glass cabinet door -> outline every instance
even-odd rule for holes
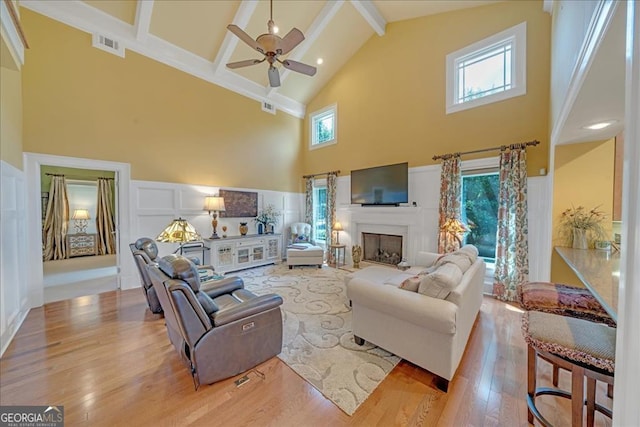
[[[251,261],[250,253],[251,255],[250,248],[238,248],[237,251],[237,265],[246,265],[250,263]]]
[[[277,259],[279,255],[279,245],[280,239],[278,238],[273,238],[268,240],[267,245],[267,259],[271,260],[272,259]]]
[[[226,245],[222,245],[218,246],[215,250],[215,256],[217,261],[216,264],[218,267],[233,266],[234,262],[233,255],[233,249],[232,245],[228,244]]]
[[[263,261],[264,259],[264,246],[254,246],[252,249],[252,253],[253,261],[256,262]]]

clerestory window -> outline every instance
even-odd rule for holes
[[[310,114],[310,149],[318,148],[337,143],[337,105],[335,104]]]
[[[447,86],[447,97],[446,108],[447,114],[490,103],[501,101],[513,97],[526,94],[526,21],[513,27],[447,55],[446,64]]]

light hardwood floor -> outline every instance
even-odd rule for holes
[[[250,381],[239,387],[235,386],[233,378],[211,385],[203,385],[196,391],[186,367],[180,361],[168,339],[162,316],[150,314],[140,289],[132,289],[56,302],[32,310],[0,362],[0,405],[64,405],[66,425],[115,426],[171,425],[244,426],[340,426],[344,425],[383,426],[405,425],[442,426],[528,426],[525,400],[526,386],[526,347],[520,331],[520,311],[515,307],[486,297],[459,369],[446,394],[436,389],[433,375],[407,362],[401,362],[350,418],[280,360],[275,357],[257,367],[263,378],[255,370],[249,373]],[[567,400],[544,396],[539,404],[543,413],[556,426],[570,425],[570,406]],[[551,368],[542,361],[542,383],[550,384]],[[598,385],[599,402],[611,408],[611,400],[606,398],[604,386]],[[569,390],[570,377],[562,372],[560,386]],[[596,426],[609,426],[609,420],[597,413]]]

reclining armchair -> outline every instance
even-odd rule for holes
[[[138,239],[136,242],[129,245],[138,270],[143,291],[147,301],[150,310],[154,313],[162,313],[163,311],[155,290],[147,272],[146,266],[150,264],[155,264],[159,261],[158,254],[158,248],[155,241],[150,238],[144,237]],[[221,283],[228,283],[240,281],[240,285],[243,283],[240,278],[236,277],[222,279]],[[212,266],[198,266],[198,268],[210,270],[212,274],[214,270]],[[193,262],[200,261],[196,258],[188,258]],[[209,283],[204,283],[202,288],[207,288]],[[215,282],[220,284],[220,281]]]
[[[134,243],[129,244],[136,265],[139,273],[143,291],[147,301],[150,310],[154,313],[162,313],[162,308],[156,294],[146,268],[147,265],[157,262],[158,254],[158,249],[156,244],[151,238],[140,238]]]
[[[282,345],[282,317],[280,307],[283,298],[275,294],[258,296],[245,289],[241,279],[225,283],[215,282],[205,291],[200,288],[200,280],[196,266],[187,258],[173,254],[160,259],[157,265],[151,264],[147,267],[152,283],[164,312],[169,339],[192,374],[196,388],[202,383],[209,384],[231,377],[248,370],[280,353]]]

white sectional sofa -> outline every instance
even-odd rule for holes
[[[482,302],[483,283],[486,265],[478,256],[474,257],[469,260],[470,267],[465,271],[451,275],[460,281],[450,289],[437,289],[438,297],[431,297],[419,292],[406,289],[408,283],[423,282],[425,276],[415,276],[420,272],[425,273],[425,266],[433,268],[437,260],[440,265],[436,270],[442,269],[442,255],[420,251],[415,262],[420,265],[403,272],[389,267],[375,266],[364,268],[347,277],[347,294],[352,304],[352,325],[356,343],[361,344],[366,340],[415,364],[439,376],[437,386],[446,392],[449,381],[453,378],[462,356]],[[439,272],[452,270],[450,265]]]

